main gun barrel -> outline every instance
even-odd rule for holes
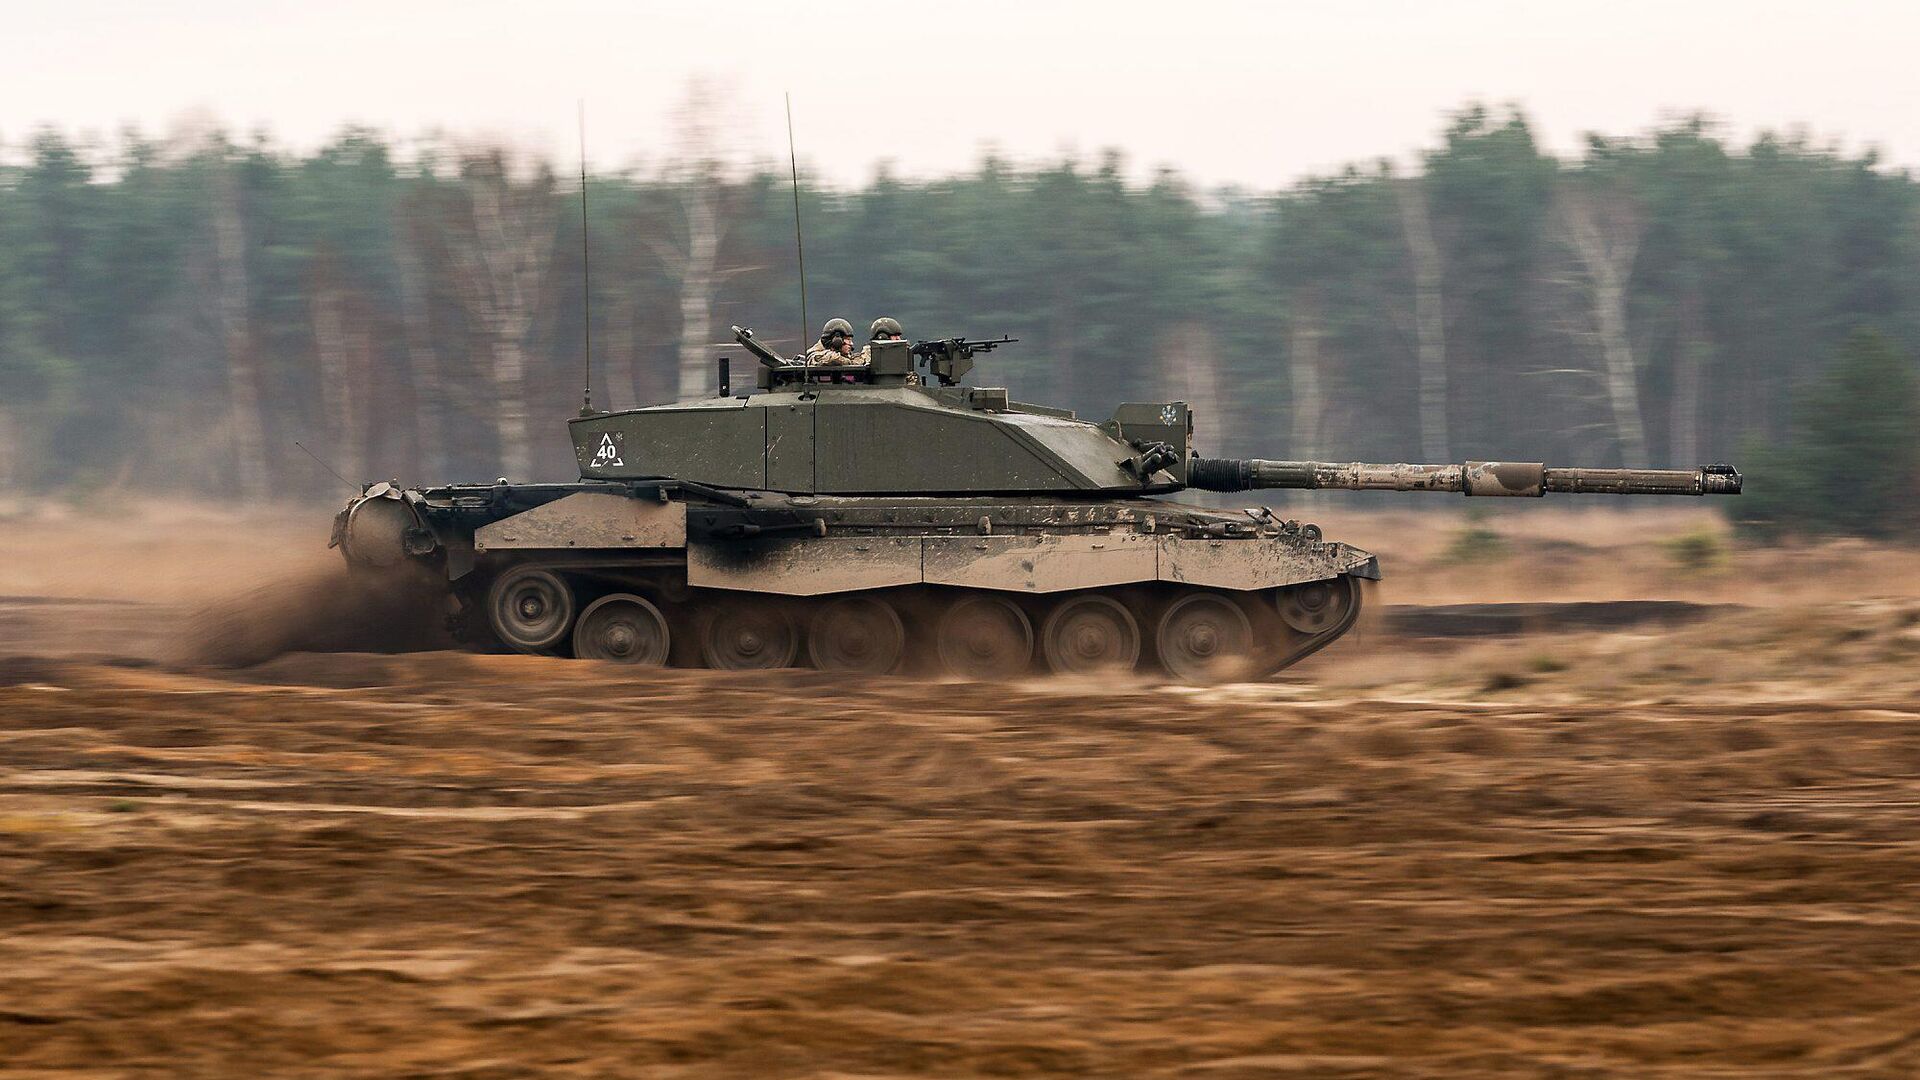
[[[1739,494],[1742,476],[1730,465],[1718,464],[1687,470],[1556,468],[1533,462],[1470,462],[1448,465],[1303,462],[1254,459],[1194,458],[1188,470],[1188,485],[1205,490],[1236,491],[1255,489],[1322,489],[1459,492],[1468,496],[1540,497],[1548,492],[1600,494],[1685,495]]]

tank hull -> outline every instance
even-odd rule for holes
[[[340,514],[335,539],[355,566],[378,573],[405,559],[444,578],[463,638],[527,652],[733,668],[804,664],[849,671],[934,670],[970,677],[1015,677],[1033,670],[1159,669],[1184,678],[1262,677],[1329,644],[1353,625],[1362,595],[1357,582],[1380,576],[1374,556],[1262,511],[1225,511],[1150,497],[1066,499],[1013,494],[954,497],[819,496],[719,489],[672,481],[613,483],[587,481],[571,484],[461,486],[403,490],[378,484]]]

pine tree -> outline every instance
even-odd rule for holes
[[[1753,480],[1734,513],[1747,532],[1764,537],[1800,535],[1851,535],[1881,538],[1909,537],[1920,522],[1920,385],[1912,360],[1874,330],[1860,330],[1852,334],[1799,408],[1793,436],[1785,445],[1755,454],[1750,470]]]

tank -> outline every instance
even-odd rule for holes
[[[1376,556],[1260,506],[1234,511],[1178,501],[1183,490],[1323,489],[1457,492],[1467,497],[1539,497],[1549,493],[1704,496],[1739,493],[1741,475],[1724,464],[1684,470],[1550,468],[1541,463],[1371,464],[1205,458],[1192,449],[1198,420],[1185,401],[1122,403],[1104,423],[1012,398],[1006,389],[966,383],[977,355],[1013,340],[874,341],[865,364],[828,367],[778,355],[737,326],[734,339],[757,361],[754,388],[737,394],[731,387],[732,357],[719,357],[713,397],[614,412],[587,411],[568,421],[580,477],[575,482],[366,487],[335,519],[333,542],[364,573],[421,567],[445,596],[455,633],[478,646],[637,664],[749,669],[802,665],[855,674],[926,668],[973,680],[1148,668],[1185,680],[1266,677],[1329,645],[1356,624],[1366,583],[1382,576]]]

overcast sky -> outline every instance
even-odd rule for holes
[[[1742,139],[1762,128],[1802,128],[1853,149],[1874,145],[1899,164],[1920,164],[1920,5],[1907,2],[1774,3],[1767,0],[1362,0],[1352,3],[1000,2],[590,2],[586,0],[306,0],[37,0],[0,10],[0,142],[16,145],[38,124],[105,136],[130,123],[160,134],[197,115],[307,148],[351,121],[407,137],[433,130],[503,140],[571,162],[577,99],[586,99],[591,161],[602,169],[660,156],[674,145],[674,111],[693,79],[706,78],[730,102],[729,154],[742,158],[784,155],[782,93],[791,90],[803,166],[844,184],[864,182],[883,158],[915,176],[964,169],[988,146],[1020,159],[1121,148],[1139,172],[1167,164],[1204,183],[1271,187],[1351,161],[1409,154],[1434,142],[1445,113],[1470,99],[1522,103],[1552,148],[1573,150],[1582,131],[1635,132],[1676,113],[1706,110]]]

